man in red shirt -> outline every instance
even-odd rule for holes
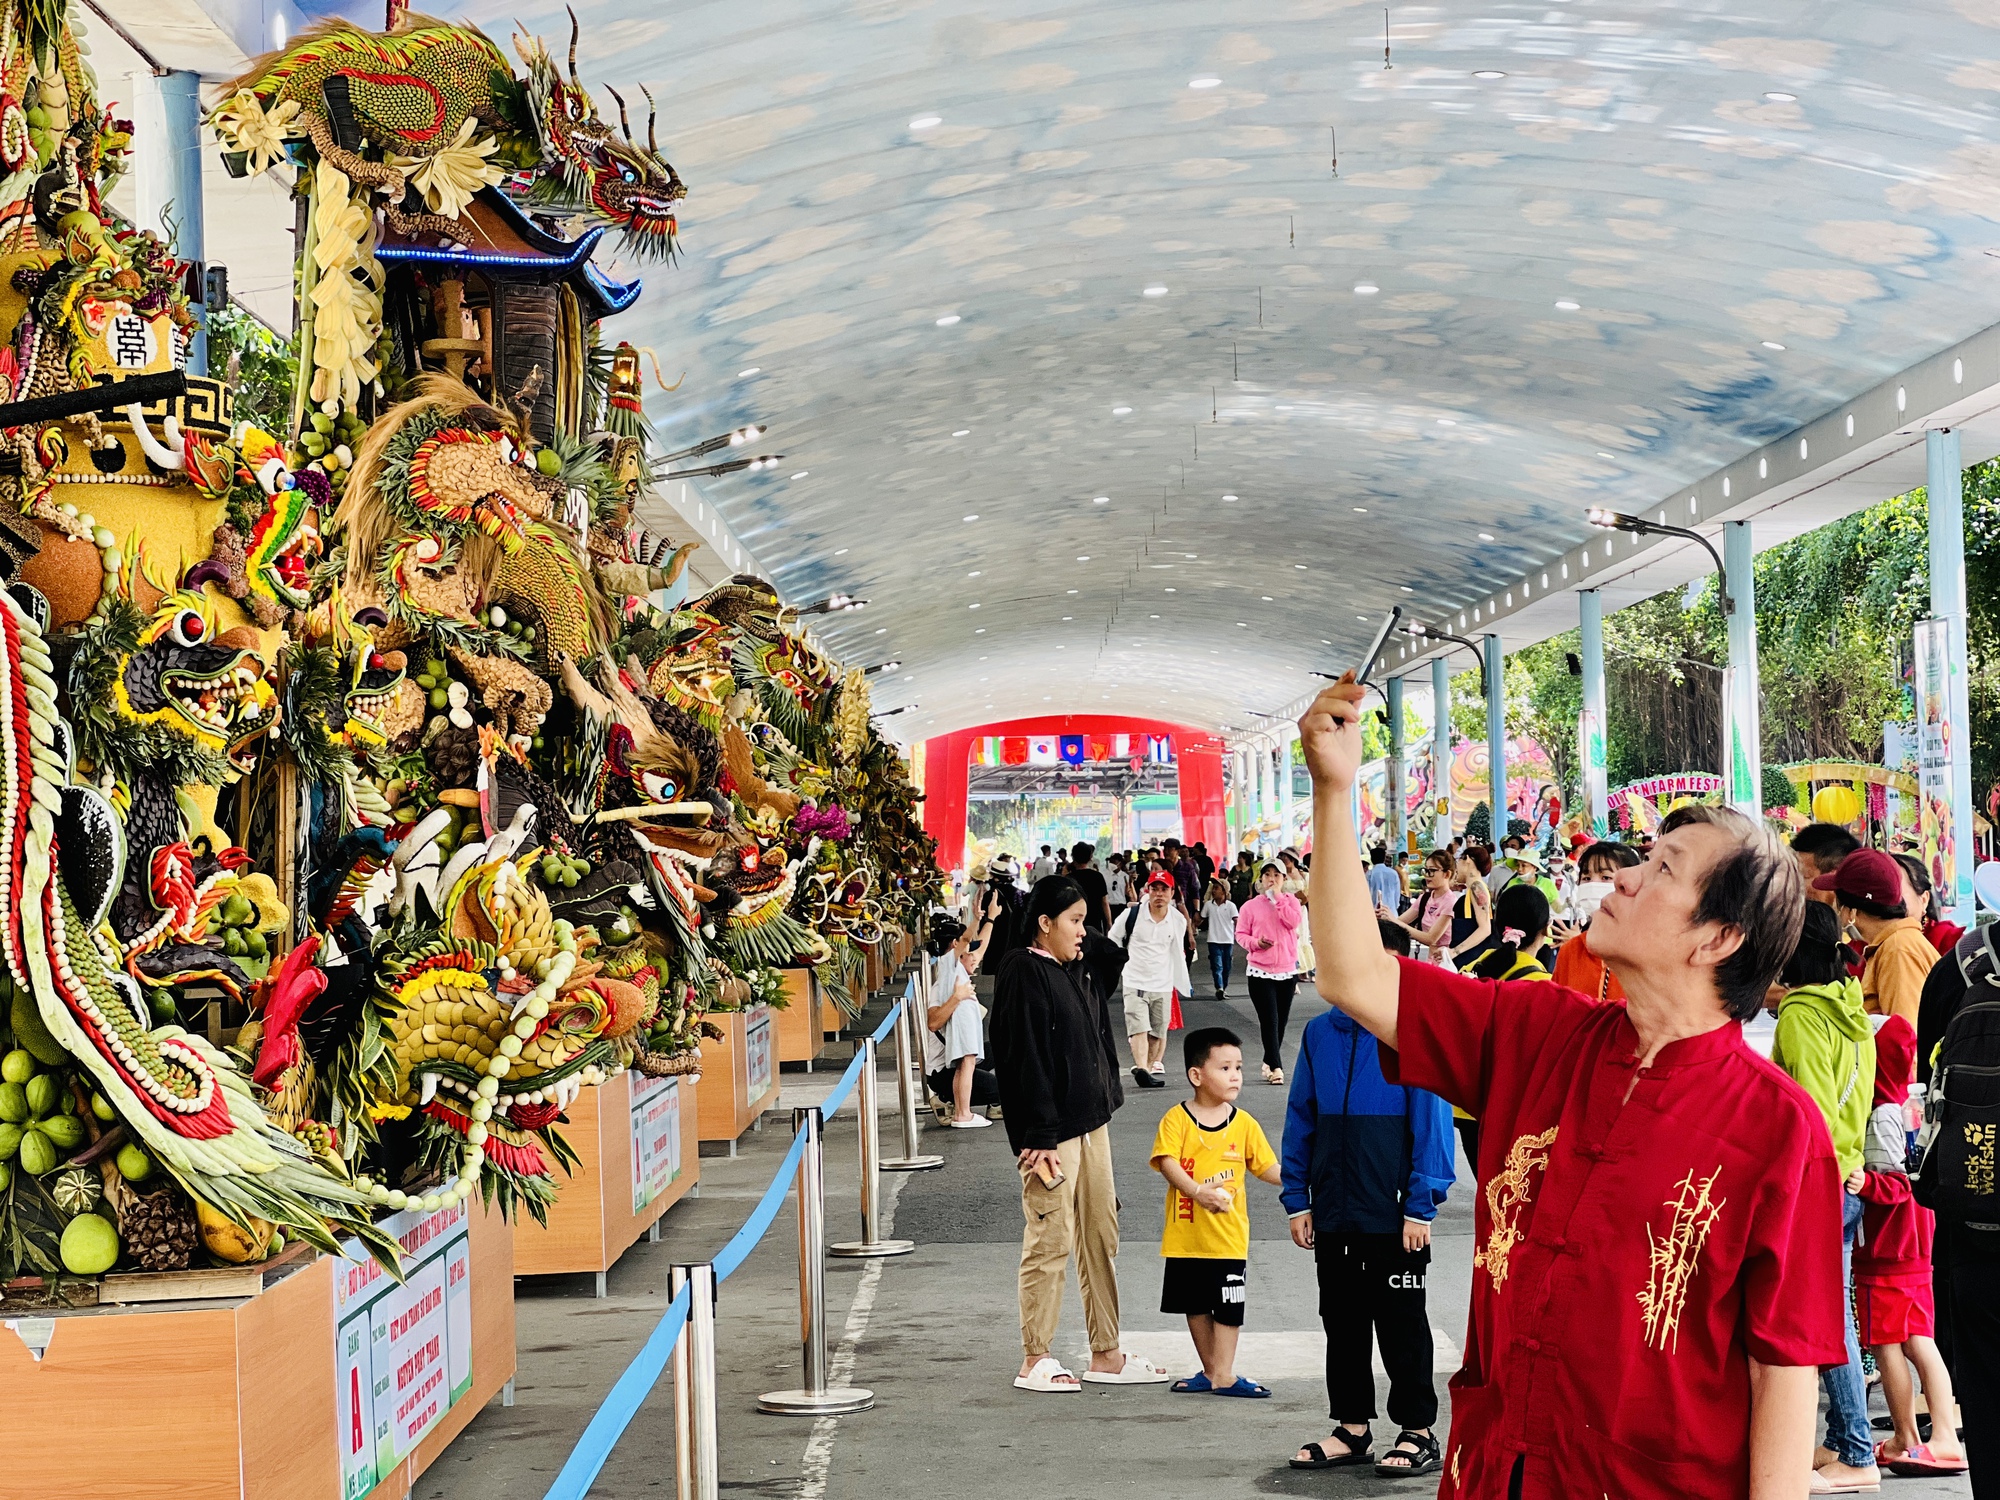
[[[1550,983],[1481,981],[1390,958],[1372,941],[1373,907],[1357,860],[1315,861],[1309,911],[1316,950],[1344,960],[1320,965],[1318,990],[1380,1039],[1385,1076],[1438,1094],[1481,1118],[1472,1302],[1463,1369],[1452,1379],[1451,1425],[1440,1495],[1457,1500],[1794,1500],[1825,1485],[1812,1471],[1818,1366],[1845,1361],[1839,1172],[1823,1119],[1807,1094],[1743,1042],[1739,1020],[1754,1013],[1798,938],[1805,894],[1795,860],[1768,830],[1734,812],[1695,806],[1668,818],[1646,864],[1620,871],[1589,930],[1590,947],[1617,974],[1627,999],[1607,1005]],[[1354,848],[1350,793],[1361,755],[1358,686],[1346,678],[1323,691],[1298,725],[1313,783],[1316,845]]]

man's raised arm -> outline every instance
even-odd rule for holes
[[[1309,874],[1309,924],[1315,951],[1320,957],[1315,985],[1323,999],[1345,1011],[1387,1046],[1395,1047],[1400,980],[1396,961],[1382,948],[1372,898],[1360,860],[1351,796],[1361,757],[1360,704],[1365,692],[1350,672],[1321,692],[1298,723],[1302,749],[1313,783],[1314,858]]]

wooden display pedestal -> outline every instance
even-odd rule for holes
[[[808,1071],[825,1046],[825,1014],[833,1009],[819,998],[812,970],[800,968],[781,970],[789,1004],[774,1017],[779,1062],[804,1062]],[[837,1011],[833,1016],[838,1029]]]
[[[583,1089],[567,1112],[569,1124],[559,1127],[580,1161],[572,1174],[561,1182],[545,1227],[526,1215],[518,1215],[514,1230],[514,1272],[518,1275],[592,1273],[599,1298],[606,1295],[606,1272],[641,1235],[650,1232],[669,1206],[693,1189],[699,1178],[697,1098],[701,1090],[683,1078],[651,1079],[626,1070],[599,1086]]]
[[[705,1042],[702,1049],[703,1072],[697,1094],[700,1142],[726,1141],[730,1157],[736,1155],[736,1142],[765,1111],[777,1105],[779,1097],[777,1018],[781,1013],[760,1005],[745,1011],[709,1013],[708,1019],[725,1031],[722,1040]]]
[[[404,1500],[418,1478],[515,1373],[512,1233],[498,1215],[476,1204],[432,1215],[398,1214],[387,1227],[405,1239],[410,1284],[400,1289],[377,1271],[319,1255],[277,1267],[256,1296],[202,1301],[164,1302],[7,1317],[0,1331],[0,1387],[9,1393],[6,1493],[115,1495],[140,1500]],[[394,1411],[424,1413],[435,1405],[434,1425],[398,1458]],[[336,1287],[347,1292],[346,1339],[337,1338]],[[347,1406],[349,1391],[376,1405],[357,1420]]]

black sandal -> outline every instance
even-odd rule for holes
[[[1440,1447],[1434,1432],[1421,1434],[1406,1429],[1399,1433],[1392,1447],[1384,1453],[1384,1460],[1375,1462],[1374,1469],[1378,1476],[1397,1477],[1428,1474],[1440,1468],[1442,1463]],[[1388,1463],[1388,1459],[1395,1456],[1407,1457],[1408,1463]]]
[[[1304,1445],[1301,1451],[1313,1456],[1305,1461],[1295,1457],[1290,1462],[1290,1468],[1312,1470],[1364,1464],[1371,1462],[1372,1434],[1366,1432],[1358,1434],[1348,1432],[1337,1425],[1332,1435],[1348,1450],[1338,1455],[1329,1456],[1322,1444],[1315,1442]]]

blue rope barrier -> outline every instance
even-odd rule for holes
[[[669,1304],[668,1309],[636,1357],[622,1373],[590,1421],[546,1495],[546,1500],[583,1500],[614,1447],[661,1374],[689,1315],[691,1286],[684,1286]]]
[[[845,1104],[855,1089],[866,1054],[858,1050],[835,1088],[821,1106],[823,1118],[832,1119]],[[891,1008],[887,1017],[871,1039],[879,1046],[888,1035],[904,1002],[899,1000]]]
[[[685,1287],[675,1297],[642,1348],[611,1388],[545,1495],[545,1500],[584,1500],[618,1440],[661,1375],[689,1315],[690,1291]],[[711,1262],[718,1286],[745,1263],[772,1223],[791,1190],[805,1147],[805,1136],[798,1135],[752,1213]],[[866,1053],[857,1053],[822,1109],[824,1116],[834,1115],[854,1091]],[[887,1039],[905,1002],[898,1000],[871,1039],[878,1045]]]
[[[713,1259],[713,1267],[718,1284],[724,1281],[744,1263],[770,1226],[792,1187],[805,1147],[805,1135],[796,1133],[790,1149],[756,1207],[740,1229]]]

